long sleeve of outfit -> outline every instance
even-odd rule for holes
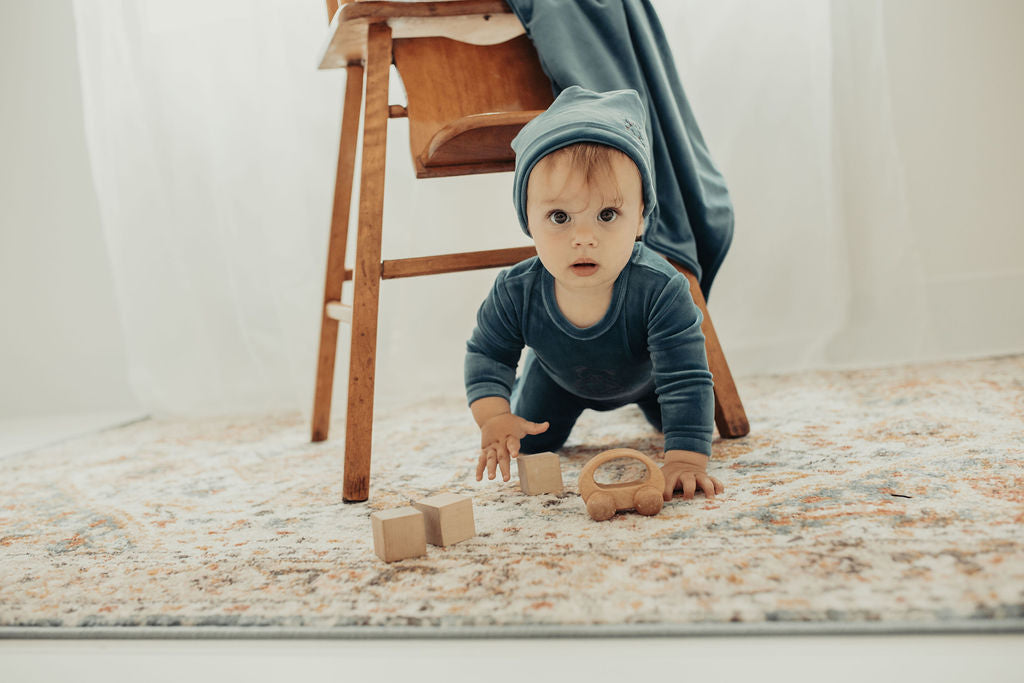
[[[707,367],[700,312],[690,296],[687,280],[662,258],[638,242],[629,261],[614,283],[612,301],[603,319],[591,327],[579,328],[567,320],[558,308],[554,292],[554,280],[535,256],[501,273],[478,312],[476,326],[468,342],[465,363],[465,380],[468,403],[490,396],[511,397],[516,379],[516,368],[524,347],[528,347],[537,366],[561,389],[582,401],[588,407],[603,411],[638,402],[656,392],[662,420],[666,450],[685,449],[710,455],[713,430],[713,384]]]

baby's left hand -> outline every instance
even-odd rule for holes
[[[665,488],[663,495],[664,501],[671,501],[674,491],[682,489],[684,499],[693,499],[698,486],[702,489],[707,499],[714,499],[716,494],[724,493],[724,485],[717,479],[707,474],[706,465],[698,463],[699,457],[688,457],[684,459],[668,459],[661,469],[665,479]],[[707,458],[699,454],[692,454],[696,456]]]

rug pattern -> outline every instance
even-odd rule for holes
[[[577,475],[590,456],[623,445],[660,456],[660,440],[634,406],[603,414],[585,412],[561,458],[567,491],[561,495],[523,496],[515,480],[474,482],[477,431],[460,397],[437,400],[376,418],[371,498],[368,504],[346,505],[340,499],[344,424],[337,421],[330,442],[310,444],[305,417],[296,414],[183,420],[153,419],[0,460],[0,627],[210,626],[329,628],[361,626],[450,627],[649,625],[793,622],[843,623],[1008,620],[1024,618],[1024,354],[988,359],[839,372],[816,372],[747,378],[738,383],[752,429],[743,440],[715,440],[710,469],[727,487],[717,500],[675,498],[655,518],[622,513],[606,523],[592,522],[574,489]],[[449,548],[430,547],[423,557],[385,565],[373,554],[369,514],[446,490],[473,495],[478,536]],[[637,473],[614,465],[602,470],[605,480]]]

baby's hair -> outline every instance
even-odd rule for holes
[[[611,161],[613,157],[624,157],[632,161],[625,153],[614,147],[592,142],[580,142],[563,147],[547,155],[553,158],[565,157],[573,169],[582,172],[588,184],[603,179],[612,177],[612,170]]]
[[[612,200],[616,204],[621,204],[622,200],[620,189],[614,182],[614,176],[612,166],[612,159],[618,157],[627,159],[636,166],[634,161],[625,153],[618,149],[610,146],[592,142],[579,142],[560,148],[548,155],[553,160],[560,158],[565,158],[571,168],[583,173],[585,182],[589,184],[606,180],[611,181],[616,187],[616,193]],[[637,236],[637,241],[641,241],[641,237]]]

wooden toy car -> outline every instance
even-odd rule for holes
[[[639,513],[645,515],[654,515],[659,513],[663,506],[664,476],[655,461],[635,449],[619,448],[602,452],[586,463],[579,476],[578,491],[584,502],[591,517],[597,521],[603,521],[611,518],[617,511],[634,509]],[[643,479],[612,484],[600,484],[595,481],[594,474],[597,468],[611,460],[619,458],[630,458],[642,462],[647,468],[647,474]]]

